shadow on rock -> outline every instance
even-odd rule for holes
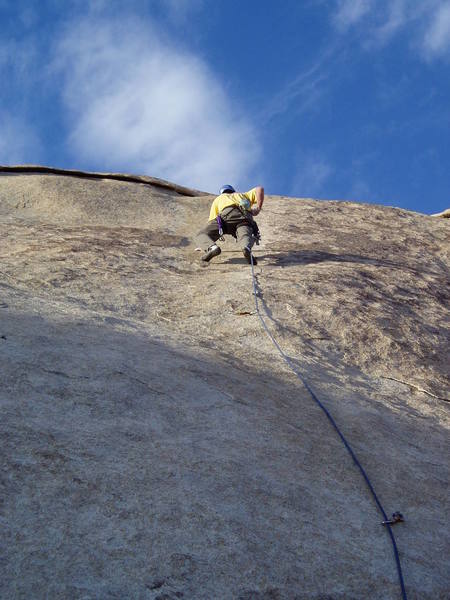
[[[327,262],[352,263],[405,270],[405,269],[416,273],[425,273],[424,269],[417,269],[403,262],[401,263],[382,258],[375,258],[366,256],[351,254],[336,254],[328,252],[312,250],[301,250],[295,251],[266,254],[261,257],[265,259],[265,264],[277,266],[304,265]],[[436,275],[441,275],[433,271],[425,271],[429,274]]]

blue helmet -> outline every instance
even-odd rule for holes
[[[223,186],[222,186],[219,192],[219,194],[230,193],[234,193],[235,191],[235,190],[231,185],[227,184]]]

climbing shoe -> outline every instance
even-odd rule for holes
[[[214,244],[207,249],[202,257],[202,261],[209,262],[213,257],[218,256],[221,252],[221,248],[218,246]]]
[[[249,264],[251,264],[252,260],[251,255],[251,250],[247,247],[245,247],[243,251],[244,256]],[[253,265],[255,266],[257,265],[257,261],[255,257],[253,255]]]

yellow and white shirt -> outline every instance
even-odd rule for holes
[[[222,194],[216,197],[210,209],[209,221],[215,220],[220,213],[226,208],[230,206],[239,206],[242,200],[248,199],[251,207],[257,204],[256,193],[256,188],[254,188],[249,191],[244,193],[236,192],[234,193]]]

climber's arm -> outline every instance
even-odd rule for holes
[[[257,205],[256,207],[252,209],[252,213],[255,217],[261,210],[263,205],[264,199],[264,188],[260,186],[259,186],[255,188]]]

